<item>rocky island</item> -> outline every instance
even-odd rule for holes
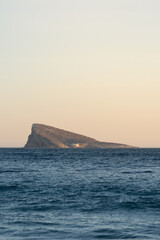
[[[74,133],[60,129],[53,127],[41,124],[33,124],[32,127],[31,133],[28,138],[28,140],[24,147],[27,148],[91,148],[131,148],[131,146],[124,144],[115,143],[107,142],[101,142],[93,138],[88,137],[75,133]]]

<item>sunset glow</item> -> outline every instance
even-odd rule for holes
[[[160,147],[160,33],[159,29],[160,19],[160,0],[80,0],[13,0],[2,0],[0,4],[0,94],[1,123],[0,128],[1,135],[0,142],[0,147],[23,147],[30,132],[32,123],[41,123],[46,124],[92,137],[102,141],[123,143],[140,147]]]

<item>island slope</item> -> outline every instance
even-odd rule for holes
[[[27,148],[132,148],[131,146],[124,144],[105,142],[101,142],[96,140],[96,139],[88,137],[78,134],[67,131],[53,127],[41,124],[33,124],[32,127],[31,133],[28,138],[28,140],[24,147]]]

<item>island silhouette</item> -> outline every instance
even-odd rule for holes
[[[64,130],[55,127],[49,126],[42,124],[33,124],[32,126],[31,133],[28,138],[28,140],[24,147],[27,148],[87,148],[91,149],[98,148],[104,148],[102,149],[109,148],[131,148],[133,147],[125,144],[124,144],[108,142],[102,142],[92,138],[79,134]]]

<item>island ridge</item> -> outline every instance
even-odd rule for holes
[[[75,133],[67,131],[53,127],[42,124],[33,124],[32,127],[31,133],[28,138],[28,140],[24,147],[27,148],[91,148],[89,149],[96,148],[131,148],[133,147],[125,144],[114,143],[110,142],[101,142],[93,138],[88,137]]]

